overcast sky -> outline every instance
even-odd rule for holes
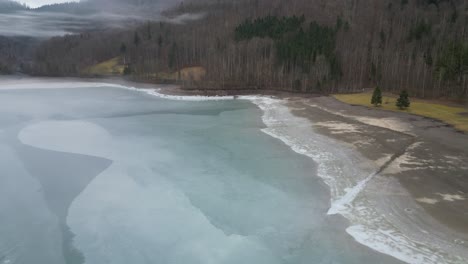
[[[27,5],[32,8],[36,8],[44,5],[58,3],[71,2],[75,1],[76,2],[79,0],[17,0],[18,2],[23,3]]]

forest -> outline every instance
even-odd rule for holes
[[[468,41],[466,29],[468,24],[468,4],[462,0],[351,0],[347,1],[335,0],[190,0],[165,11],[164,15],[170,18],[189,14],[198,15],[198,19],[180,23],[168,21],[148,21],[134,27],[110,29],[103,31],[90,31],[53,38],[43,42],[35,49],[31,61],[21,62],[21,71],[35,75],[58,76],[89,76],[85,69],[104,61],[118,57],[125,66],[125,73],[130,79],[151,82],[177,81],[187,89],[214,89],[259,90],[263,89],[311,93],[353,92],[378,86],[384,91],[398,93],[402,90],[408,90],[411,96],[426,98],[448,98],[462,100],[468,99]],[[203,76],[195,78],[168,78],[188,67],[204,68]]]
[[[235,41],[250,40],[255,37],[262,38],[269,38],[275,41],[274,45],[276,52],[277,63],[285,67],[288,72],[295,68],[300,68],[303,73],[310,73],[311,68],[317,60],[317,56],[324,56],[330,68],[329,75],[325,78],[339,78],[341,74],[341,68],[336,59],[335,50],[336,33],[335,29],[320,25],[314,21],[309,24],[309,26],[304,29],[302,25],[305,20],[304,16],[299,17],[295,16],[278,18],[273,16],[269,16],[262,18],[258,18],[253,21],[247,20],[243,22],[235,28]],[[341,24],[335,28],[338,30],[341,28]]]

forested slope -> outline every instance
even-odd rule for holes
[[[161,73],[175,72],[187,66],[203,66],[206,70],[206,76],[193,81],[185,80],[184,85],[188,88],[219,89],[273,89],[303,92],[346,92],[379,85],[385,90],[396,92],[406,88],[414,96],[464,98],[468,97],[468,41],[466,29],[468,22],[468,4],[462,0],[293,0],[192,0],[166,12],[167,17],[187,17],[196,14],[202,18],[183,23],[172,21],[146,23],[137,28],[93,32],[54,38],[42,44],[36,53],[34,63],[27,71],[41,75],[80,75],[87,67],[118,56],[128,66],[126,73],[135,78],[159,81]]]

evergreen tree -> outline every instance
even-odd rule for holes
[[[401,91],[400,95],[396,103],[396,106],[400,108],[400,109],[404,109],[410,107],[410,103],[409,96],[408,92],[406,90],[402,90],[404,91]]]
[[[147,27],[147,40],[151,40],[152,38],[151,26],[150,22],[148,22]]]
[[[382,93],[379,87],[380,86],[377,86],[374,91],[372,96],[371,103],[372,104],[375,106],[381,105],[382,103]]]
[[[134,37],[134,44],[135,46],[139,46],[140,42],[140,38],[137,32],[135,32]]]
[[[441,52],[436,63],[436,72],[441,80],[451,80],[456,81],[461,84],[464,76],[468,73],[468,43],[464,42],[453,42],[444,47]]]
[[[171,47],[169,51],[168,58],[168,65],[170,69],[175,69],[177,65],[176,66],[177,54],[177,44],[174,42]]]
[[[120,53],[125,54],[127,49],[125,44],[123,43],[121,43],[120,49]]]
[[[158,42],[158,47],[161,48],[163,44],[163,39],[161,35],[158,36],[157,44]]]
[[[132,74],[132,70],[130,66],[131,65],[125,65],[124,68],[123,73],[124,75],[128,75]]]
[[[126,63],[126,54],[127,48],[125,44],[123,42],[120,47],[120,53],[121,53],[123,57],[123,62],[125,66]]]

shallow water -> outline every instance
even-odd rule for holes
[[[349,224],[340,215],[327,215],[330,205],[329,188],[318,175],[318,166],[309,158],[295,152],[281,141],[263,133],[262,111],[249,101],[236,100],[192,102],[162,99],[144,93],[107,86],[73,82],[29,82],[20,86],[0,82],[0,263],[181,263],[400,263],[393,258],[376,252],[355,242],[345,231]]]

